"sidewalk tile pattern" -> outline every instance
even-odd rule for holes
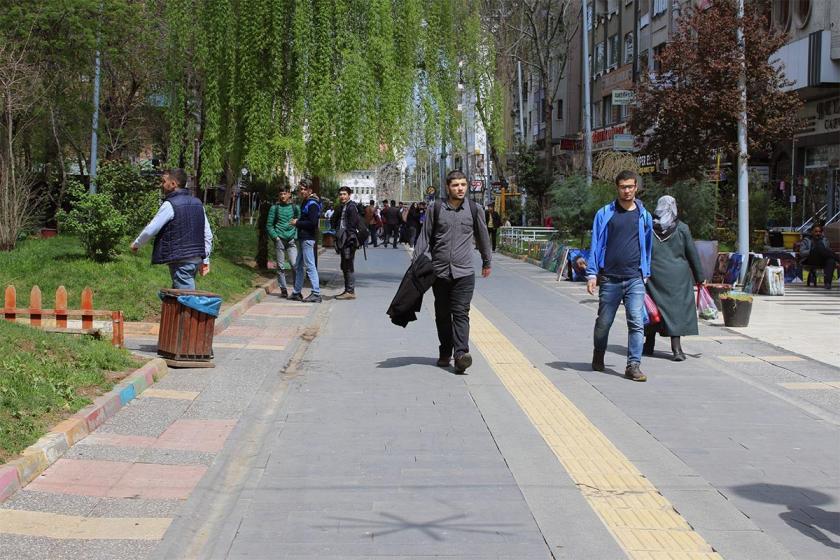
[[[607,439],[571,401],[564,395],[485,317],[474,306],[471,312],[471,338],[502,382],[537,429],[581,491],[588,502],[631,559],[635,560],[667,558],[672,560],[717,559],[721,558],[629,460]]]
[[[160,540],[172,521],[168,518],[118,518],[71,516],[45,512],[6,509],[0,511],[0,525],[5,533],[57,539],[91,539]]]

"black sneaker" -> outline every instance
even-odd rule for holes
[[[592,370],[595,371],[603,372],[605,369],[604,359],[605,351],[593,350],[593,356],[591,366]]]
[[[293,293],[287,298],[291,301],[303,301],[302,294],[298,293]]]
[[[286,288],[281,288],[280,291],[279,297],[282,298],[287,299],[290,297]]]
[[[449,366],[451,362],[451,357],[449,356],[440,356],[437,361],[436,363],[437,367],[441,367],[444,368],[449,367]]]
[[[457,354],[454,361],[455,367],[457,373],[462,373],[468,368],[472,365],[472,356],[468,353]]]
[[[312,292],[305,298],[301,300],[302,302],[307,303],[321,303],[322,300],[320,294]]]
[[[645,382],[647,379],[645,375],[640,371],[640,364],[636,363],[632,363],[626,367],[625,373],[625,377],[634,381],[641,382]]]

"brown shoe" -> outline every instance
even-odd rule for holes
[[[346,292],[346,291],[336,296],[335,299],[340,300],[351,300],[356,299],[354,292]]]
[[[647,379],[645,375],[640,371],[640,364],[634,363],[627,366],[625,372],[625,377],[634,381],[641,382],[645,382]]]

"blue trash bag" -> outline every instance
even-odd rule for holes
[[[187,307],[214,317],[218,317],[221,308],[222,298],[217,296],[187,295],[181,295],[176,297],[180,304]],[[159,292],[160,299],[163,300],[167,295],[162,292]]]

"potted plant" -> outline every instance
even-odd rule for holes
[[[752,306],[753,296],[749,294],[738,292],[729,292],[721,295],[720,298],[725,327],[748,327]]]

